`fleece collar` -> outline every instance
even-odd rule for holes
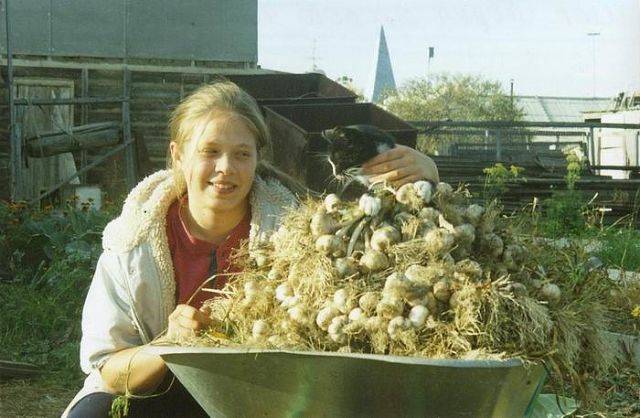
[[[172,261],[166,234],[166,217],[169,207],[185,190],[185,184],[178,186],[170,170],[161,170],[145,178],[133,189],[125,200],[121,214],[107,225],[103,233],[103,250],[119,253],[128,252],[143,243],[149,243],[154,259],[159,270],[166,316],[175,308],[175,282]],[[275,179],[265,180],[256,175],[250,195],[251,217],[249,240],[250,249],[265,241],[277,228],[286,209],[295,205],[296,200],[292,193]]]

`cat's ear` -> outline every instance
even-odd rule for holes
[[[321,138],[325,141],[330,145],[332,145],[334,141],[334,136],[335,134],[334,129],[329,129],[321,131]]]

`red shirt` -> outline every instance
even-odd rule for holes
[[[180,200],[186,205],[186,198],[175,201],[169,208],[166,219],[166,229],[174,270],[176,283],[177,303],[182,304],[187,302],[202,283],[213,274],[239,271],[231,262],[230,257],[233,250],[238,249],[242,241],[248,239],[250,227],[250,211],[233,229],[222,243],[218,245],[194,237],[188,230],[180,214]],[[191,300],[189,304],[199,309],[203,302],[216,296],[216,294],[200,290]],[[226,284],[228,276],[219,276],[208,283],[203,287],[220,289]]]

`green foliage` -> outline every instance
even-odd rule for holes
[[[541,218],[540,231],[545,236],[554,238],[575,236],[574,237],[584,236],[587,225],[587,220],[586,215],[588,211],[588,207],[582,193],[574,190],[555,192],[551,197],[543,202],[544,215]]]
[[[477,121],[492,120],[520,120],[523,115],[522,109],[512,105],[510,97],[506,93],[499,82],[484,79],[480,76],[462,75],[436,74],[428,79],[418,78],[408,81],[394,93],[389,93],[382,103],[387,110],[406,120],[473,120]]]
[[[507,185],[509,181],[520,178],[522,173],[524,172],[524,168],[522,167],[511,165],[508,169],[501,163],[497,163],[493,166],[482,169],[485,176],[483,193],[485,201],[488,202],[494,199],[499,199],[500,195],[504,194],[508,189]]]
[[[606,265],[619,268],[628,271],[640,271],[640,231],[635,229],[627,228],[618,229],[610,228],[604,234],[602,238],[603,246],[598,255]]]
[[[583,170],[586,164],[586,158],[580,149],[576,147],[565,151],[565,153],[567,164],[567,173],[565,177],[565,181],[567,186],[567,189],[571,190],[575,190],[575,184],[580,178]]]
[[[76,386],[81,375],[78,363],[78,348],[80,336],[80,322],[82,306],[101,250],[101,232],[112,215],[111,211],[96,212],[85,206],[78,210],[67,204],[64,210],[55,210],[50,207],[40,210],[30,208],[23,204],[0,202],[0,303],[3,307],[3,314],[0,318],[0,358],[30,362],[42,365],[64,384]]]

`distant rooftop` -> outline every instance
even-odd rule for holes
[[[571,97],[531,96],[513,96],[516,102],[524,111],[524,121],[572,122],[584,122],[583,112],[595,112],[607,110],[612,108],[614,104],[612,98],[597,97],[595,98]]]

